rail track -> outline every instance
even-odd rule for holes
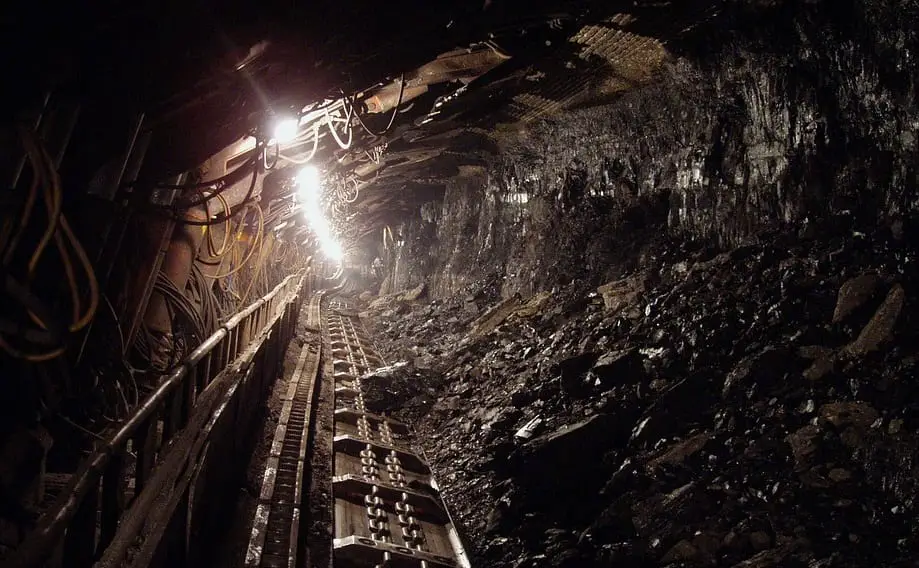
[[[252,443],[259,408],[275,382],[306,297],[310,298],[306,313],[313,338],[303,346],[285,392],[279,421],[268,456],[244,562],[247,567],[302,568],[331,563],[337,568],[466,568],[470,565],[424,456],[413,449],[411,426],[366,410],[363,377],[385,365],[348,302],[333,295],[350,292],[348,281],[331,288],[337,280],[324,279],[325,290],[310,294],[316,278],[305,272],[289,276],[272,291],[227,321],[151,393],[128,420],[112,429],[77,471],[67,475],[56,497],[23,544],[0,562],[4,568],[70,567],[75,568],[152,568],[211,565],[233,503]],[[320,536],[307,538],[303,520],[309,520]]]
[[[411,447],[412,428],[395,420],[366,411],[362,376],[386,364],[372,345],[356,314],[345,300],[326,297],[321,293],[314,295],[308,308],[311,327],[321,323],[322,345],[305,345],[290,383],[266,467],[246,559],[246,568],[307,566],[300,523],[308,511],[304,488],[309,476],[309,440],[316,411],[316,391],[323,384],[334,391],[332,449],[331,509],[333,518],[331,559],[337,568],[469,568],[469,561],[425,459]]]
[[[266,465],[245,562],[247,568],[295,568],[301,555],[300,542],[300,526],[310,438],[313,432],[312,423],[321,355],[321,343],[312,344],[304,343],[286,393],[282,398],[283,406]],[[308,307],[308,326],[318,323],[323,293],[315,293]]]

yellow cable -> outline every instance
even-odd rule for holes
[[[55,232],[54,238],[56,246],[61,256],[64,265],[64,269],[71,293],[72,313],[72,319],[75,323],[80,317],[80,298],[72,263],[66,252],[63,241],[59,233]],[[28,314],[30,318],[35,323],[43,329],[47,329],[46,324],[32,311],[28,309]]]
[[[37,199],[38,187],[43,180],[42,170],[39,163],[36,159],[33,143],[29,138],[29,132],[23,129],[21,133],[23,145],[29,158],[33,173],[33,177],[29,192],[23,211],[21,215],[18,229],[9,242],[9,248],[7,249],[3,259],[4,266],[7,266],[12,259],[19,240],[30,219],[34,204]]]
[[[24,353],[14,348],[10,345],[0,336],[0,347],[14,357],[32,362],[41,362],[53,359],[64,353],[65,349],[64,346],[48,352],[36,354],[30,354]]]
[[[218,194],[217,197],[223,207],[225,217],[226,217],[224,224],[224,235],[223,242],[219,251],[213,253],[212,256],[219,258],[225,255],[229,251],[230,235],[232,232],[232,218],[229,204],[223,196]],[[210,226],[208,230],[210,234]]]
[[[74,250],[85,272],[89,284],[90,292],[90,305],[85,314],[73,325],[69,328],[73,332],[77,331],[87,326],[94,316],[98,307],[99,297],[99,285],[91,262],[83,247],[73,233],[65,216],[61,215],[60,225]]]
[[[208,254],[213,255],[214,248],[213,245],[213,239],[211,233],[210,226],[202,225],[201,228],[202,234],[205,238],[207,246]],[[203,204],[205,211],[205,220],[208,221],[210,220],[210,213],[208,201],[206,200]]]
[[[49,218],[49,224],[31,257],[28,267],[29,281],[34,274],[35,269],[45,249],[53,237],[56,231],[55,221],[61,216],[62,198],[60,187],[60,181],[57,172],[51,167],[50,158],[40,148],[39,151],[42,159],[50,160],[45,165],[47,168],[46,172],[50,174],[51,187],[45,186],[43,194],[48,208]]]
[[[215,197],[220,201],[223,208],[223,212],[226,217],[224,224],[224,231],[223,242],[219,251],[214,246],[212,233],[210,225],[202,227],[206,230],[208,241],[208,251],[211,258],[221,258],[230,251],[231,234],[233,233],[232,226],[232,217],[229,205],[225,198],[218,194]],[[206,201],[205,208],[208,220],[210,218],[209,207]],[[238,238],[241,234],[243,223],[240,223],[239,229],[236,236]],[[234,241],[234,248],[236,243]]]
[[[34,274],[41,256],[50,239],[54,238],[62,260],[70,289],[73,306],[73,322],[68,328],[72,333],[81,330],[92,320],[98,307],[99,295],[99,286],[93,267],[83,247],[72,231],[65,215],[61,212],[62,194],[59,175],[53,167],[50,157],[44,149],[40,148],[41,156],[44,160],[51,178],[51,188],[45,187],[44,197],[49,209],[50,222],[39,246],[31,257],[28,269],[30,282]],[[89,284],[89,296],[90,304],[83,316],[78,284],[74,273],[72,260],[54,222],[57,218],[59,227],[69,242],[82,266]],[[35,322],[45,327],[35,315],[30,313]]]
[[[44,200],[49,211],[49,225],[39,245],[33,253],[28,266],[28,279],[30,283],[34,276],[40,259],[50,239],[53,238],[62,261],[71,296],[72,310],[72,324],[67,328],[73,331],[81,328],[74,329],[81,317],[82,307],[79,290],[79,286],[76,279],[72,261],[61,236],[54,224],[55,220],[62,224],[66,220],[61,212],[62,200],[62,195],[59,176],[52,166],[50,156],[42,148],[40,157],[44,162],[46,173],[50,174],[51,186],[45,185],[43,193]],[[46,325],[33,311],[28,311],[29,318],[43,329],[47,329]]]
[[[31,139],[25,138],[24,142],[29,146],[29,155],[36,173],[35,180],[47,181],[47,177],[39,173],[50,174],[51,188],[44,182],[42,196],[49,213],[49,221],[48,226],[37,248],[33,253],[28,266],[28,280],[30,284],[39,260],[50,239],[54,238],[64,264],[65,272],[70,286],[73,316],[73,322],[79,317],[81,306],[72,265],[61,240],[58,232],[53,225],[60,212],[62,200],[58,178],[55,171],[50,166],[50,157],[37,148]],[[26,310],[31,320],[43,329],[47,329],[47,325],[32,310]]]
[[[259,221],[258,229],[255,236],[255,240],[249,248],[245,257],[240,264],[226,273],[221,275],[209,276],[213,279],[221,279],[236,273],[244,267],[251,258],[256,248],[259,244],[261,240],[261,236],[263,228],[264,220],[263,214],[261,208],[257,205],[251,205],[254,206],[258,215]]]
[[[271,243],[274,241],[269,240],[269,245],[266,249],[264,242],[269,239],[263,238],[260,241],[260,250],[258,259],[256,262],[256,267],[250,279],[245,293],[242,298],[243,303],[248,298],[252,288],[259,275],[263,274],[264,264],[272,249]]]

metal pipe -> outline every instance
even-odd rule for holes
[[[176,287],[180,291],[184,290],[191,274],[194,261],[204,237],[203,231],[197,226],[182,224],[175,227],[164,261],[162,269],[163,273]],[[153,330],[166,334],[172,331],[170,314],[165,297],[154,290],[144,318],[146,324]],[[196,221],[206,220],[206,214],[204,208],[199,206],[185,212],[185,216]]]
[[[145,315],[155,283],[157,275],[169,249],[170,238],[176,223],[170,218],[155,216],[147,227],[151,239],[146,243],[147,251],[155,254],[153,263],[145,267],[139,283],[140,293],[130,295],[138,298],[136,305],[126,311],[130,316],[130,324],[125,339],[126,348],[132,344]],[[174,190],[151,199],[151,202],[167,205],[171,204],[176,194]],[[181,174],[175,178],[174,184],[182,184],[186,178],[186,174]],[[156,247],[151,251],[152,246]]]

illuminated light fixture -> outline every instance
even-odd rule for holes
[[[303,204],[304,214],[316,236],[323,254],[331,260],[340,261],[344,258],[344,251],[333,235],[330,225],[324,215],[320,204],[321,182],[319,171],[316,167],[307,165],[297,174],[298,198]]]
[[[309,204],[314,204],[318,206],[321,182],[318,169],[314,166],[307,165],[297,174],[298,195],[301,202]]]
[[[295,139],[298,133],[299,123],[296,118],[281,118],[275,125],[273,135],[274,140],[279,143],[286,143]]]
[[[322,252],[331,260],[339,261],[343,260],[344,253],[341,247],[337,242],[333,241],[326,241],[322,243]]]

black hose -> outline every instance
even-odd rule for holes
[[[249,188],[245,197],[237,206],[237,210],[217,215],[214,219],[210,219],[203,221],[188,220],[177,215],[172,216],[172,220],[178,224],[196,226],[211,226],[221,224],[234,217],[248,205],[253,202],[252,196],[258,175],[258,167],[254,167],[253,174]]]
[[[389,122],[385,129],[381,132],[377,133],[370,129],[364,122],[359,113],[355,113],[357,116],[359,122],[364,129],[366,131],[373,136],[380,137],[388,133],[393,125],[403,99],[405,87],[405,74],[402,72],[400,83],[400,90],[397,102],[393,109]]]

